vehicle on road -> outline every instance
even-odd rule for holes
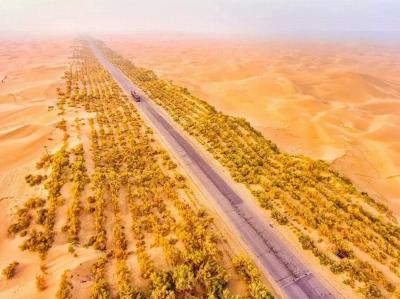
[[[133,98],[136,102],[140,102],[141,100],[141,98],[135,91],[131,90],[131,94]]]

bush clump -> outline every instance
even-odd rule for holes
[[[38,274],[36,277],[36,285],[38,290],[41,291],[45,290],[47,287],[44,274]]]
[[[244,256],[236,256],[232,261],[234,267],[236,271],[247,283],[247,292],[249,298],[260,299],[273,299],[273,296],[268,290],[261,280],[261,273],[254,264],[248,257]]]
[[[73,286],[71,282],[71,279],[69,270],[65,270],[62,274],[58,291],[57,292],[55,298],[58,299],[68,299],[72,297],[72,292]]]
[[[271,217],[275,219],[279,224],[284,225],[288,224],[289,221],[288,220],[286,216],[282,214],[278,211],[277,210],[273,210],[271,214]]]
[[[31,186],[39,185],[40,184],[45,180],[47,179],[47,176],[45,175],[34,175],[28,174],[30,175],[25,176],[25,181]]]
[[[37,197],[30,197],[25,203],[25,207],[27,208],[31,208],[35,209],[44,206],[46,202],[44,199]]]
[[[25,208],[21,208],[17,210],[16,215],[17,218],[15,223],[12,223],[8,228],[8,234],[9,236],[14,235],[19,232],[23,230],[28,228],[31,222],[32,217],[29,213],[29,209]]]
[[[38,252],[43,259],[47,252],[50,248],[53,242],[54,238],[54,232],[50,232],[38,231],[33,229],[29,233],[27,239],[20,245],[20,249],[23,250],[29,250],[33,252]]]
[[[11,263],[8,266],[3,269],[2,273],[4,278],[8,280],[15,276],[17,268],[17,267],[19,264],[19,263],[15,261]]]

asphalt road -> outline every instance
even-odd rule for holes
[[[175,153],[191,172],[191,176],[195,178],[197,184],[202,184],[215,201],[224,215],[225,219],[253,253],[257,260],[257,264],[280,287],[285,297],[298,299],[309,298],[335,298],[308,269],[299,259],[284,243],[279,236],[278,232],[256,213],[205,160],[180,132],[159,112],[159,108],[138,88],[129,80],[123,74],[120,70],[113,66],[96,46],[93,41],[89,40],[89,44],[94,54],[103,67],[108,70],[115,80],[126,93],[130,94],[131,90],[135,90],[142,98],[141,102],[135,103],[138,110],[150,121],[152,126],[161,134]]]

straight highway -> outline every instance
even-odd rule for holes
[[[288,298],[299,299],[309,298],[313,299],[324,298],[335,298],[332,294],[284,243],[277,232],[246,203],[224,178],[220,176],[192,145],[184,135],[173,127],[178,126],[163,116],[158,107],[118,69],[108,60],[97,46],[93,40],[88,40],[89,45],[101,65],[111,74],[114,79],[129,96],[132,90],[139,94],[142,98],[141,102],[134,103],[139,111],[163,137],[170,147],[190,171],[197,184],[201,184],[212,196],[228,224],[252,252],[258,265],[275,283],[281,290],[284,296]]]

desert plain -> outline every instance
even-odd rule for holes
[[[285,151],[328,161],[340,173],[348,177],[362,190],[390,206],[396,216],[400,216],[400,130],[400,56],[395,45],[359,43],[355,45],[349,42],[279,41],[238,40],[203,38],[167,39],[136,37],[103,38],[113,49],[136,64],[153,70],[159,75],[186,87],[195,95],[205,100],[225,113],[246,118],[256,128]],[[57,94],[56,89],[62,82],[61,78],[68,67],[72,39],[42,39],[38,40],[0,41],[0,208],[7,215],[0,220],[0,262],[2,266],[14,259],[19,261],[24,269],[13,281],[0,281],[0,288],[7,297],[23,298],[37,293],[33,276],[40,270],[39,258],[33,253],[23,253],[17,249],[21,238],[7,239],[7,226],[17,206],[34,192],[40,192],[39,187],[31,188],[26,183],[24,177],[34,169],[35,163],[45,151],[52,151],[60,146],[64,133],[55,127],[60,118],[55,107]],[[37,297],[55,292],[60,274],[66,267],[79,268],[82,264],[96,256],[92,250],[81,249],[77,259],[67,253],[65,242],[55,247],[47,261],[53,275],[48,281],[49,288]]]

